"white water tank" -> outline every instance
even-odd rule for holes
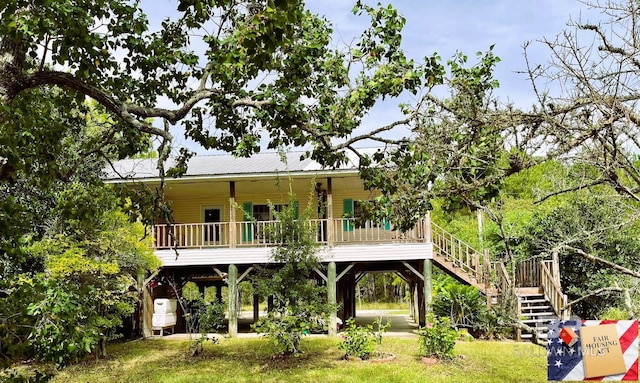
[[[174,313],[158,314],[154,312],[152,319],[152,326],[160,328],[163,327],[172,326],[176,325],[177,321],[177,315],[174,311]]]
[[[154,314],[162,314],[177,313],[177,299],[158,298],[154,300]]]

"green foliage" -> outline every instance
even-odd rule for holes
[[[274,313],[270,312],[267,317],[262,317],[255,327],[255,329],[270,341],[272,355],[283,356],[299,356],[303,351],[301,347],[302,336],[309,333],[311,329],[311,323],[307,320],[301,320],[294,315],[286,314],[282,316],[278,316]]]
[[[454,211],[467,206],[473,201],[490,201],[498,195],[501,179],[511,171],[507,159],[509,154],[504,144],[501,125],[486,114],[494,109],[490,92],[499,85],[492,75],[493,70],[500,60],[493,52],[492,46],[487,53],[478,53],[476,65],[467,65],[468,57],[459,52],[442,66],[440,56],[435,55],[428,60],[438,68],[431,68],[437,73],[434,84],[446,84],[452,97],[444,100],[425,99],[417,111],[407,107],[407,114],[417,112],[421,117],[413,131],[413,138],[393,148],[380,149],[376,153],[361,160],[361,173],[367,188],[380,190],[382,195],[376,201],[375,212],[383,218],[391,219],[395,227],[407,231],[432,208],[435,201],[440,199],[440,207],[446,211]],[[450,75],[445,78],[446,68]]]
[[[145,237],[145,230],[140,223],[133,222],[117,208],[117,201],[108,188],[70,183],[56,198],[57,204],[51,209],[50,214],[56,214],[43,238],[33,236],[23,237],[21,251],[25,256],[41,265],[42,271],[21,274],[16,278],[12,278],[8,286],[10,292],[9,301],[17,304],[12,308],[17,315],[12,316],[1,310],[0,315],[6,315],[6,325],[0,335],[10,346],[2,352],[13,356],[20,350],[34,356],[38,360],[52,362],[59,366],[63,366],[95,351],[102,353],[108,340],[119,337],[117,330],[122,324],[122,319],[132,315],[138,300],[136,279],[140,273],[157,268],[160,264],[150,248],[150,238]],[[18,332],[18,326],[25,326],[28,330],[28,343],[25,335]],[[18,293],[24,294],[25,299],[19,300]]]
[[[269,237],[279,245],[272,249],[272,258],[277,266],[260,268],[254,277],[255,291],[262,296],[272,296],[274,301],[273,309],[253,327],[258,331],[264,334],[270,342],[275,355],[297,355],[301,352],[300,345],[302,335],[314,331],[318,323],[327,323],[328,314],[332,308],[324,301],[326,287],[315,284],[313,280],[314,270],[321,267],[316,251],[315,227],[309,224],[312,202],[298,215],[297,203],[294,194],[289,194],[289,205],[275,213],[277,224],[267,228]]]
[[[432,357],[440,359],[453,359],[455,355],[454,350],[455,344],[458,334],[448,317],[441,318],[430,316],[427,320],[426,327],[420,328],[418,337],[420,355],[428,357]]]
[[[513,335],[511,324],[515,323],[518,319],[504,313],[498,310],[493,309],[489,310],[485,310],[479,317],[474,326],[474,330],[478,331],[484,339],[492,340],[496,340],[508,338]]]
[[[375,350],[376,346],[381,344],[382,340],[382,334],[389,326],[389,324],[381,325],[381,318],[377,318],[373,324],[369,324],[365,326],[357,326],[354,319],[351,318],[346,321],[346,326],[342,335],[342,340],[338,347],[341,350],[345,351],[345,357],[354,357],[364,359],[368,359]]]
[[[214,337],[210,337],[208,333],[215,333],[224,326],[225,312],[225,305],[221,302],[213,301],[209,301],[199,293],[195,284],[189,281],[183,288],[183,294],[179,302],[184,313],[183,316],[185,320],[187,332],[190,334],[190,352],[192,356],[196,356],[201,353],[205,342],[218,343],[218,339]],[[191,338],[191,334],[200,332],[200,336],[195,339]]]
[[[105,311],[100,303],[104,302],[104,297],[99,296],[107,291],[93,289],[79,290],[67,285],[44,282],[46,291],[42,300],[28,306],[28,314],[37,318],[34,328],[31,332],[30,337],[31,346],[38,359],[47,362],[53,362],[59,367],[64,366],[95,350],[104,335],[101,331],[111,329],[120,324],[120,316],[103,317],[97,313]]]
[[[633,319],[627,310],[616,307],[609,307],[596,318],[603,320],[626,320]]]
[[[475,327],[486,310],[486,300],[475,287],[466,285],[456,282],[452,282],[439,289],[439,290],[433,301],[433,309],[435,314],[439,317],[448,317],[453,325],[457,327]]]
[[[528,225],[528,234],[522,238],[531,254],[549,254],[552,250],[559,253],[561,284],[571,300],[575,299],[601,288],[624,282],[628,277],[622,276],[619,272],[588,260],[581,256],[578,251],[585,252],[617,264],[634,269],[637,255],[640,250],[639,232],[633,218],[635,214],[632,205],[619,198],[609,190],[604,189],[597,193],[591,192],[575,193],[554,201],[547,208],[536,211]],[[572,307],[572,313],[585,318],[597,317],[601,312],[612,306],[620,306],[622,298],[617,294],[605,299],[595,296],[588,298]]]
[[[38,369],[36,369],[33,371],[29,371],[22,369],[12,368],[14,369],[0,370],[0,380],[5,383],[44,383],[48,382],[55,375],[49,372]]]

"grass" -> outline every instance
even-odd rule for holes
[[[380,351],[395,353],[397,359],[387,363],[359,362],[341,360],[342,353],[337,349],[339,340],[322,337],[304,339],[307,352],[302,358],[270,359],[267,342],[260,339],[242,339],[222,340],[218,345],[208,344],[201,356],[192,358],[187,355],[188,342],[171,340],[143,340],[112,345],[109,350],[111,354],[106,360],[88,360],[59,372],[53,381],[74,383],[85,382],[165,382],[169,383],[196,382],[363,382],[546,382],[546,350],[536,346],[511,342],[487,342],[483,341],[461,342],[456,345],[456,352],[464,357],[451,362],[444,362],[431,366],[424,365],[417,354],[417,338],[384,338]]]
[[[393,310],[400,311],[408,313],[409,309],[409,303],[389,302],[364,302],[361,304],[357,305],[357,310]]]

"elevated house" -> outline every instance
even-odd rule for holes
[[[300,153],[287,153],[285,164],[277,153],[264,153],[248,158],[236,158],[230,155],[197,156],[190,159],[187,173],[180,178],[166,178],[164,196],[171,205],[173,222],[158,221],[152,229],[155,253],[162,262],[161,270],[145,282],[146,297],[143,318],[145,335],[152,335],[151,316],[154,298],[175,297],[187,281],[195,282],[202,291],[206,287],[215,287],[219,298],[226,285],[230,335],[234,336],[238,329],[238,284],[250,276],[256,265],[270,264],[273,242],[265,233],[264,226],[277,224],[272,213],[289,202],[287,194],[290,189],[297,197],[296,208],[305,209],[310,203],[315,215],[310,223],[316,228],[321,260],[325,268],[317,270],[316,280],[327,285],[328,301],[338,303],[339,310],[331,315],[330,333],[335,332],[335,318],[356,317],[356,287],[359,280],[368,272],[394,272],[408,282],[411,294],[410,313],[417,322],[424,324],[431,300],[431,273],[433,263],[463,282],[476,286],[487,296],[489,304],[504,289],[514,289],[502,275],[507,274],[503,266],[490,262],[488,254],[477,251],[433,223],[427,215],[407,232],[395,231],[387,221],[375,222],[362,220],[362,202],[377,197],[376,192],[365,190],[355,162],[336,169],[325,169],[311,159],[300,159]],[[116,162],[107,174],[107,182],[143,182],[152,187],[160,185],[160,181],[155,159],[133,159]],[[538,276],[528,281],[529,293],[535,293],[543,309],[530,309],[528,317],[541,323],[542,314],[550,311],[549,301],[563,298],[559,289],[557,274],[552,276],[549,266],[539,263],[532,266]],[[260,299],[266,297],[254,297],[253,318],[257,321]],[[544,288],[539,275],[552,279]],[[538,270],[542,267],[548,271],[548,275]],[[172,286],[167,286],[166,280],[174,281]],[[559,311],[562,300],[554,308]]]

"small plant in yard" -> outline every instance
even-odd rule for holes
[[[377,345],[381,344],[382,338],[382,334],[389,326],[389,324],[382,325],[379,317],[373,324],[365,326],[357,326],[354,319],[352,318],[346,321],[346,327],[343,334],[343,341],[338,345],[339,349],[345,351],[345,358],[350,357],[365,359],[369,358],[374,351]],[[377,326],[377,331],[373,329]]]
[[[205,342],[210,341],[215,344],[219,341],[214,337],[209,337],[208,333],[215,333],[224,325],[224,305],[219,302],[208,302],[197,290],[193,292],[186,288],[187,284],[182,290],[184,294],[177,300],[184,314],[185,323],[190,342],[189,347],[190,354],[195,357],[201,353]],[[169,284],[177,295],[179,291],[174,280],[169,280]],[[201,333],[198,337],[193,338],[195,333]]]
[[[425,327],[421,328],[419,332],[419,348],[421,356],[440,359],[453,359],[455,355],[454,350],[455,342],[458,337],[458,333],[452,324],[450,319],[446,317],[439,318],[434,316],[430,316]]]
[[[288,204],[278,211],[271,203],[270,205],[278,224],[265,226],[265,233],[277,246],[272,247],[271,259],[275,267],[257,267],[253,279],[255,292],[262,296],[273,296],[273,304],[266,317],[262,317],[253,327],[259,333],[270,342],[274,357],[298,356],[303,353],[301,346],[302,336],[318,329],[317,323],[328,323],[328,312],[336,311],[334,305],[330,305],[325,301],[326,287],[316,283],[313,277],[318,269],[322,268],[318,254],[316,241],[317,229],[310,221],[314,204],[312,200],[313,193],[310,193],[308,207],[299,213],[299,204],[290,190]],[[323,332],[327,328],[321,328]]]

